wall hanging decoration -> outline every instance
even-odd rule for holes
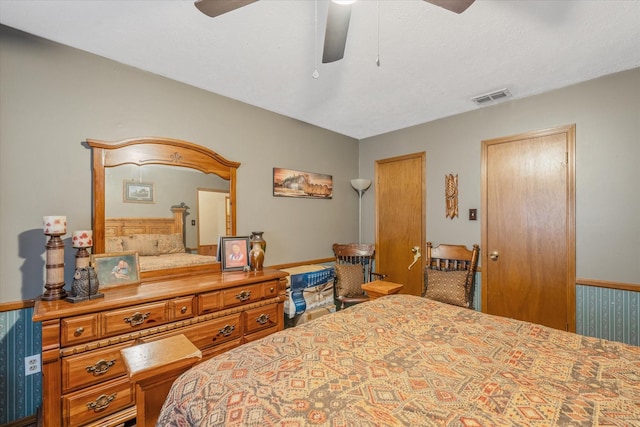
[[[280,168],[273,168],[273,196],[282,197],[312,198],[321,199],[332,199],[332,176],[324,174],[305,172]]]
[[[249,246],[250,240],[248,236],[228,236],[220,238],[220,259],[223,271],[244,270],[249,267]]]
[[[147,182],[138,182],[130,180],[124,180],[123,199],[124,202],[133,203],[155,203],[155,187],[153,183]]]
[[[123,252],[99,254],[91,254],[91,264],[95,269],[100,287],[103,288],[140,283],[138,252],[132,251],[127,251]]]
[[[45,292],[40,298],[44,300],[55,300],[64,299],[67,295],[64,288],[65,284],[64,279],[64,243],[60,236],[66,234],[67,226],[66,216],[43,216],[43,228],[44,234],[50,237],[45,246],[46,250],[46,271]]]
[[[450,175],[445,175],[445,185],[446,217],[453,219],[454,217],[458,217],[458,175],[448,174]]]

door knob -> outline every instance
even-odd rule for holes
[[[411,250],[414,254],[414,258],[412,263],[409,265],[408,269],[409,271],[418,260],[421,256],[420,247],[418,246],[414,246]]]
[[[496,251],[492,251],[489,256],[492,261],[497,261],[499,257],[499,253]]]

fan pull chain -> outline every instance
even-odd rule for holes
[[[379,68],[380,64],[380,4],[379,0],[377,2],[377,49],[376,64]]]
[[[317,67],[317,59],[318,53],[317,44],[318,36],[317,38],[318,33],[317,16],[317,0],[315,0],[315,9],[314,14],[315,12],[314,23],[315,34],[314,41],[314,70],[312,74],[312,78],[316,79],[319,77],[319,73]]]

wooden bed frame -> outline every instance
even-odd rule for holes
[[[150,218],[138,217],[105,218],[105,237],[110,237],[127,236],[137,234],[180,234],[184,235],[184,215],[187,208],[179,207],[172,207],[173,216],[165,218],[157,217]],[[190,265],[190,266],[159,270],[148,270],[140,272],[141,281],[147,281],[155,279],[177,277],[192,274],[208,273],[221,271],[219,263],[212,264]]]
[[[174,207],[170,209],[173,213],[173,217],[169,218],[149,218],[133,217],[111,218],[105,218],[105,224],[104,228],[106,237],[128,236],[134,234],[184,234],[184,214],[187,208]]]

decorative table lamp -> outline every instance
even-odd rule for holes
[[[74,231],[72,237],[72,246],[78,249],[76,256],[76,268],[71,289],[71,295],[65,299],[70,302],[78,302],[90,299],[104,297],[104,294],[98,293],[99,285],[97,275],[95,269],[90,264],[90,255],[88,249],[93,246],[92,230]]]
[[[44,234],[50,236],[46,244],[46,272],[45,293],[40,297],[44,300],[57,300],[65,298],[66,295],[64,277],[64,243],[60,236],[65,234],[67,225],[66,216],[43,216],[43,224]]]
[[[72,246],[78,249],[75,257],[76,259],[76,269],[90,266],[89,265],[90,255],[87,249],[93,246],[92,235],[92,230],[86,231],[77,231],[73,232],[72,237]]]

